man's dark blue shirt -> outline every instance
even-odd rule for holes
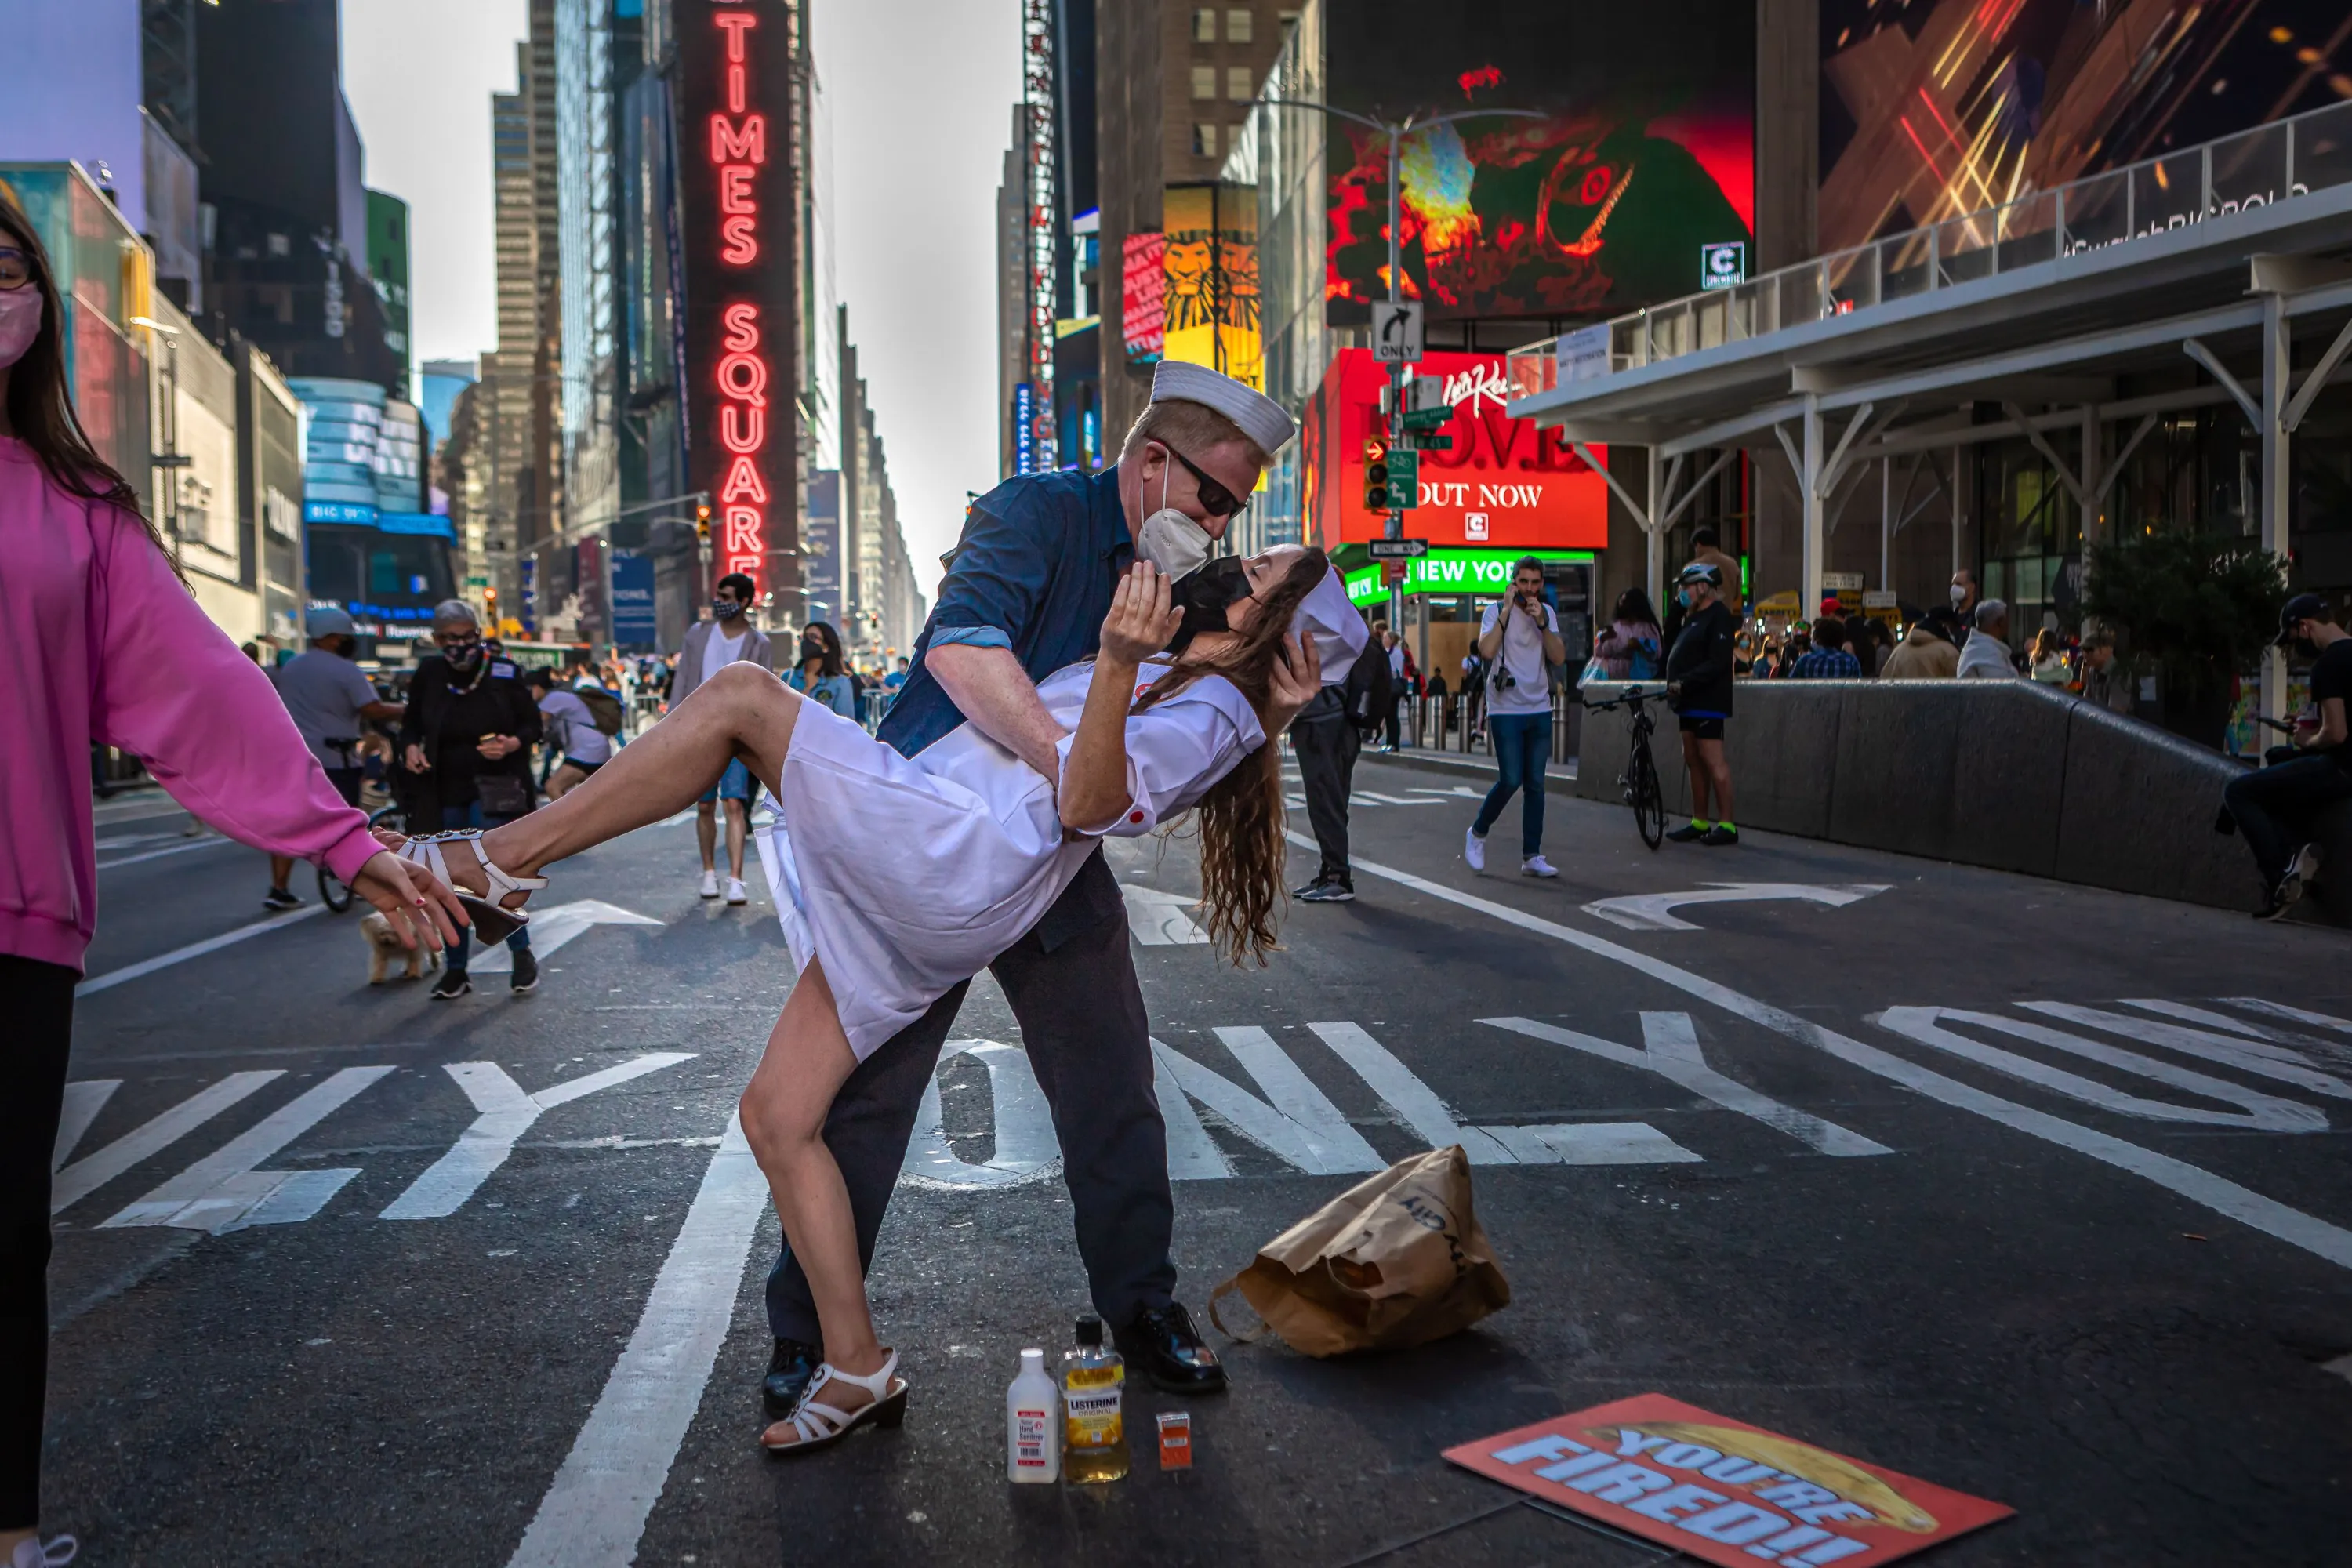
[[[1118,493],[1116,466],[1090,477],[1068,470],[1012,479],[976,501],[940,589],[939,599],[916,645],[909,674],[878,731],[879,738],[906,756],[917,754],[965,720],[929,669],[927,655],[931,647],[956,644],[1009,648],[1033,681],[1097,653],[1101,623],[1109,610],[1118,580],[1134,559],[1132,539]]]

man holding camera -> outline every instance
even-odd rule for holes
[[[1566,663],[1566,651],[1555,612],[1543,597],[1544,580],[1540,561],[1529,555],[1515,563],[1509,597],[1486,608],[1476,648],[1487,668],[1487,724],[1499,774],[1465,836],[1464,858],[1474,871],[1484,872],[1486,834],[1516,792],[1523,792],[1521,873],[1549,879],[1559,873],[1541,854],[1545,773],[1549,752],[1552,718],[1549,668]]]

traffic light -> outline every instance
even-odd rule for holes
[[[1364,489],[1364,505],[1369,511],[1384,512],[1389,510],[1388,442],[1383,437],[1367,437],[1364,446],[1365,466]]]
[[[495,628],[498,623],[498,613],[499,596],[498,590],[493,586],[488,586],[484,589],[486,617],[488,624]]]
[[[698,540],[707,542],[710,537],[711,507],[707,500],[698,502],[695,510],[696,528]]]

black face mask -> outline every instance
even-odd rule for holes
[[[469,673],[479,665],[487,650],[482,643],[478,641],[442,648],[442,656],[453,670],[460,674]]]
[[[804,664],[813,660],[823,660],[828,652],[822,643],[814,639],[803,639],[800,645],[800,661]]]
[[[1251,596],[1251,586],[1243,558],[1228,555],[1211,561],[1176,582],[1171,588],[1171,604],[1182,612],[1182,622],[1170,646],[1171,653],[1181,653],[1199,633],[1229,631],[1228,606]]]
[[[736,618],[742,614],[745,606],[739,601],[713,599],[712,607],[715,616],[721,621]]]

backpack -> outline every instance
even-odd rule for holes
[[[624,710],[620,699],[602,689],[577,689],[574,693],[587,708],[598,731],[607,736],[617,736],[623,731]]]
[[[1367,739],[1378,734],[1385,726],[1394,707],[1394,689],[1387,655],[1376,639],[1370,642],[1352,666],[1341,690],[1345,718]]]

